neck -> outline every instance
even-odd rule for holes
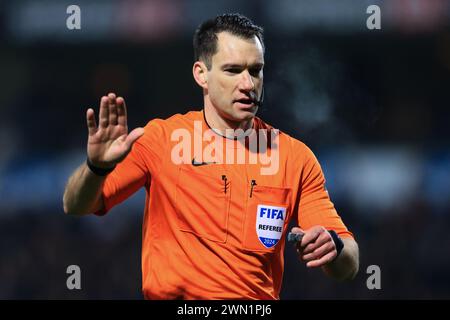
[[[229,138],[235,138],[238,136],[236,135],[231,136],[225,131],[230,129],[234,130],[241,129],[245,131],[253,127],[253,118],[247,120],[239,121],[235,121],[225,118],[219,114],[216,108],[210,104],[205,103],[204,108],[204,113],[205,119],[209,127],[217,133],[224,137]]]

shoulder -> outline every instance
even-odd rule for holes
[[[156,137],[160,138],[163,136],[170,136],[170,132],[174,129],[186,127],[191,124],[201,116],[201,111],[190,111],[183,114],[178,113],[171,116],[165,119],[157,118],[153,119],[148,122],[144,128],[145,131],[144,136],[151,137]]]
[[[200,111],[190,111],[188,112],[183,114],[179,113],[173,115],[165,119],[157,118],[151,120],[146,124],[145,128],[146,128],[161,127],[159,128],[169,127],[173,125],[182,125],[182,124],[191,122],[200,118],[202,112]]]
[[[280,144],[281,148],[286,148],[286,153],[297,158],[299,157],[304,158],[315,158],[314,154],[310,148],[302,141],[271,125],[267,123],[258,117],[255,117],[256,126],[258,129],[273,130],[277,130],[279,137]]]

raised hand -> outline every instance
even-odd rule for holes
[[[125,102],[122,97],[118,97],[113,93],[109,93],[108,96],[103,96],[100,101],[99,122],[99,126],[97,127],[94,110],[90,108],[86,111],[86,116],[89,135],[88,137],[87,152],[90,162],[97,167],[102,168],[111,168],[115,165],[123,160],[130,151],[133,144],[144,132],[143,128],[139,127],[128,133],[127,118],[127,114]]]

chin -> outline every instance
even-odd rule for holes
[[[242,109],[234,110],[233,115],[236,120],[241,121],[250,120],[254,118],[257,112],[258,108],[257,106],[250,108],[246,109]]]
[[[241,112],[234,112],[233,114],[229,114],[227,118],[232,121],[237,122],[248,121],[254,118],[255,117],[255,113],[251,112],[245,112],[239,111]]]
[[[244,112],[246,113],[242,115],[242,120],[250,120],[254,118],[256,114],[256,112]]]
[[[222,117],[230,121],[237,122],[247,121],[252,120],[255,116],[257,112],[258,108],[257,106],[254,106],[250,108],[246,107],[245,108],[234,106],[227,108],[222,109],[222,112],[220,112],[221,117]]]

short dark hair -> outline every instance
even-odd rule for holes
[[[217,51],[217,41],[218,39],[217,34],[225,31],[244,39],[251,39],[255,36],[259,39],[264,51],[263,34],[263,28],[255,24],[248,18],[238,13],[232,13],[228,14],[223,14],[204,22],[199,26],[195,32],[193,42],[195,61],[202,60],[210,70],[212,62],[212,57]]]

